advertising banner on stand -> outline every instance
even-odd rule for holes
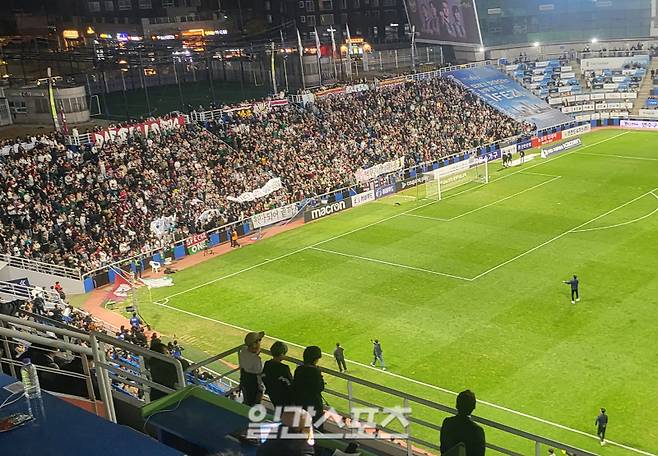
[[[375,200],[375,195],[374,190],[370,190],[353,196],[351,196],[352,207],[356,207],[358,206]]]
[[[188,255],[196,254],[206,249],[208,244],[208,238],[206,232],[201,234],[194,235],[189,238],[185,240],[185,245]]]
[[[332,203],[324,204],[319,206],[313,207],[309,207],[304,214],[304,221],[307,222],[313,221],[342,211],[351,207],[351,199],[349,198]]]
[[[251,217],[252,224],[254,228],[259,228],[281,222],[282,221],[287,220],[295,216],[299,210],[296,203],[294,203],[289,205],[277,208],[261,213],[255,215]]]
[[[151,133],[158,133],[183,127],[187,121],[183,115],[169,118],[162,118],[131,125],[126,127],[110,128],[97,132],[91,133],[91,140],[99,146],[106,142],[110,142],[118,140],[123,141],[129,136],[135,133],[139,133],[146,138]]]

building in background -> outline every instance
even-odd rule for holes
[[[513,44],[587,42],[594,38],[599,40],[645,38],[658,33],[658,28],[652,26],[652,5],[655,9],[655,0],[594,0],[584,1],[562,0],[476,0],[485,47]]]
[[[221,3],[217,0],[52,0],[44,1],[26,0],[22,2],[10,0],[10,4],[0,23],[0,34],[5,35],[40,36],[55,36],[64,47],[80,44],[91,38],[99,39],[103,37],[121,40],[149,40],[159,36],[175,36],[191,30],[202,30],[210,34],[226,33],[227,19],[224,13],[220,11]]]
[[[264,0],[264,7],[265,20],[269,27],[275,27],[290,23],[299,29],[304,40],[315,40],[314,31],[316,27],[323,40],[329,42],[332,28],[337,44],[344,41],[346,37],[346,25],[349,25],[351,35],[362,37],[369,42],[378,44],[387,43],[396,43],[408,41],[409,30],[404,0]]]

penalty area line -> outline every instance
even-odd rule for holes
[[[598,231],[602,230],[611,229],[635,223],[650,217],[658,211],[658,207],[648,214],[628,221],[607,226],[597,227],[586,229],[582,229],[574,230],[573,233]],[[657,199],[658,199],[658,194],[657,196],[653,191],[649,193]]]
[[[599,440],[598,436],[535,416],[480,399],[479,398],[477,403],[550,426],[584,436],[589,438]],[[346,362],[353,364],[371,371],[375,371],[381,374],[451,395],[458,396],[457,392],[389,371],[391,370],[384,371],[365,363],[352,360],[346,358]],[[251,332],[251,330],[246,328],[172,306],[162,302],[155,301],[152,303],[167,309],[238,330],[245,333]],[[606,443],[646,456],[658,456],[651,453],[606,439]],[[292,346],[302,349],[307,348],[303,345],[289,341],[271,335],[267,335],[265,337],[275,341],[280,341]],[[332,353],[323,352],[323,355],[330,359],[333,355]],[[169,302],[169,298],[164,298],[164,302]]]
[[[537,250],[571,233],[575,232],[585,226],[631,204],[640,199],[656,191],[658,189],[653,189],[635,198],[612,209],[589,220],[554,237],[532,248],[485,271],[474,277],[473,280],[476,280],[492,272]]]

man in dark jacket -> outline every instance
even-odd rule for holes
[[[272,355],[272,359],[265,362],[263,367],[262,378],[266,392],[274,406],[284,406],[289,404],[290,400],[290,392],[293,380],[292,374],[288,365],[282,363],[283,358],[288,351],[288,347],[283,342],[277,341],[271,347],[270,351]]]
[[[333,353],[340,372],[347,371],[347,369],[345,361],[344,350],[340,345],[340,343],[336,343],[336,348]]]
[[[303,357],[304,365],[298,366],[295,371],[293,383],[293,404],[307,409],[312,415],[314,424],[323,417],[323,400],[322,395],[325,385],[321,372],[317,364],[322,355],[321,349],[316,346],[308,346],[303,353]],[[320,425],[315,427],[321,428]]]
[[[476,404],[476,398],[474,393],[469,390],[464,390],[457,396],[456,405],[458,415],[444,419],[441,430],[440,439],[440,449],[442,454],[446,453],[460,443],[464,444],[467,456],[483,456],[485,453],[485,436],[484,431],[481,427],[471,420],[470,416],[474,409]]]

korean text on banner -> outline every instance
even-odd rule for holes
[[[360,183],[367,182],[383,174],[391,173],[404,168],[404,157],[400,157],[394,160],[380,164],[374,166],[366,169],[360,169],[355,173],[355,177],[356,181]]]
[[[277,208],[251,216],[252,224],[254,228],[259,228],[277,223],[294,217],[298,211],[297,204],[296,203]]]

